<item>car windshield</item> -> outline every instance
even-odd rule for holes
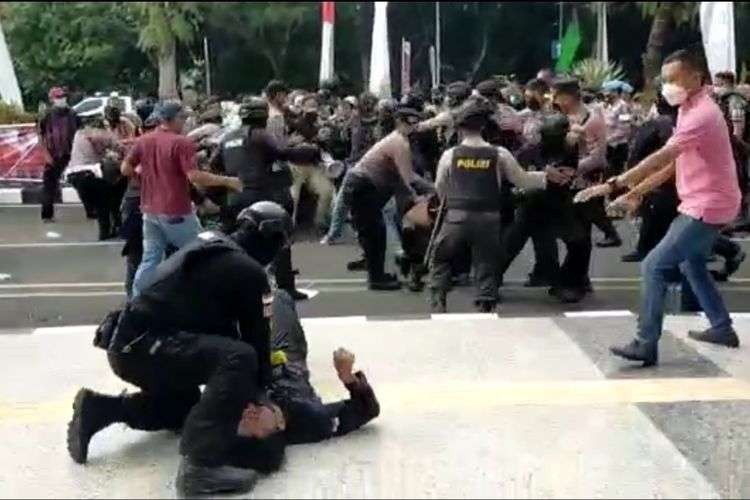
[[[73,110],[77,113],[84,113],[88,112],[93,111],[99,108],[103,105],[103,99],[97,98],[90,98],[83,101],[74,106]]]

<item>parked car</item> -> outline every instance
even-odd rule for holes
[[[129,96],[121,96],[118,92],[113,92],[108,95],[102,93],[98,93],[91,97],[86,97],[77,104],[73,106],[73,110],[81,117],[86,117],[99,115],[103,116],[105,108],[110,99],[119,99],[123,104],[122,112],[131,113],[135,112],[133,105],[133,99]]]

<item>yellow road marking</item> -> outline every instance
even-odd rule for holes
[[[622,405],[641,403],[668,403],[690,401],[717,401],[750,400],[750,382],[734,378],[671,378],[667,379],[639,379],[563,381],[503,382],[479,382],[463,381],[428,384],[396,383],[375,384],[375,389],[384,411],[391,414],[400,412],[417,413],[428,411],[451,411],[459,407],[463,411],[479,411],[506,406],[551,406]],[[0,423],[47,423],[67,420],[70,416],[74,392],[69,392],[63,397],[37,402],[0,402]],[[331,400],[341,395],[341,390],[335,385],[326,381],[319,384],[325,400]]]

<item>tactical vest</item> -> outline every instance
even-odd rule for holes
[[[495,147],[480,147],[458,146],[453,149],[453,157],[449,179],[447,198],[447,208],[452,209],[472,211],[500,211],[501,205],[501,193],[498,184],[497,172],[498,152]]]
[[[291,186],[291,173],[288,166],[285,162],[277,162],[271,165],[259,160],[264,158],[264,153],[249,154],[247,143],[248,127],[244,126],[227,134],[221,144],[221,153],[223,157],[226,173],[231,176],[238,176],[246,189],[261,191],[284,189]]]

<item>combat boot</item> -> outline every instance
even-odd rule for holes
[[[77,393],[73,405],[73,416],[68,426],[67,437],[67,445],[70,456],[76,462],[80,464],[86,464],[89,444],[92,437],[98,432],[112,424],[123,421],[122,397],[106,396],[84,388]]]
[[[432,313],[443,314],[447,312],[447,297],[445,292],[437,290],[431,290],[431,299],[430,304]]]
[[[482,313],[494,313],[497,307],[497,303],[493,301],[476,301],[475,306],[477,312]]]
[[[190,498],[198,496],[222,494],[239,494],[249,492],[258,480],[259,475],[256,471],[249,469],[243,469],[229,466],[207,467],[195,463],[186,457],[182,457],[175,482],[176,489],[181,498]]]

